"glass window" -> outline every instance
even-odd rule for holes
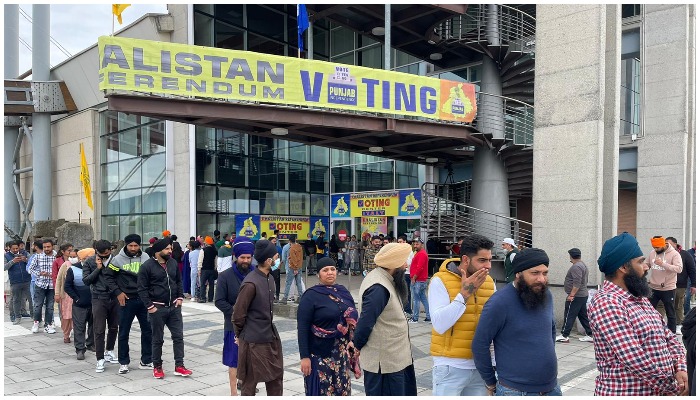
[[[641,14],[641,5],[639,4],[622,4],[622,19],[626,18],[636,16]]]
[[[141,168],[142,160],[138,158],[122,161],[118,163],[119,179],[119,184],[117,189],[121,190],[141,187]]]
[[[248,32],[248,45],[247,50],[266,54],[271,54],[276,55],[285,56],[285,45],[281,42],[277,41],[258,35]]]
[[[321,165],[329,166],[329,155],[331,149],[317,146],[310,146],[310,153],[311,155],[310,162],[314,164]]]
[[[235,28],[231,25],[216,21],[215,26],[215,47],[234,50],[245,50],[245,35],[242,29]],[[222,70],[222,76],[224,76],[224,72]]]
[[[215,129],[198,126],[195,129],[195,140],[196,148],[199,149],[216,150],[216,134]]]
[[[315,54],[318,54],[327,58],[329,55],[328,31],[318,28],[314,27],[313,34],[313,49]]]
[[[310,177],[309,178],[309,187],[311,192],[315,192],[328,193],[329,189],[329,169],[327,166],[323,166],[311,165],[309,168]]]
[[[119,183],[119,163],[109,163],[111,164],[102,165],[102,182],[103,190],[108,191],[112,191],[116,189]]]
[[[262,6],[249,4],[246,8],[247,16],[247,24],[249,31],[255,32],[270,38],[276,39],[280,41],[284,41],[285,21],[285,15]]]
[[[107,240],[112,242],[124,238],[120,235],[119,228],[119,216],[102,216],[101,237]]]
[[[200,233],[205,233],[212,232],[217,229],[216,218],[216,214],[207,214],[197,213],[197,220],[196,224],[197,228],[197,233],[202,234]]]
[[[218,176],[217,183],[225,185],[238,186],[245,186],[246,184],[245,180],[246,176],[246,158],[242,156],[235,156],[224,154],[220,154],[217,156],[218,162],[218,170],[216,175]]]
[[[212,186],[198,185],[196,191],[197,207],[197,211],[210,212],[216,212],[217,210],[216,186]]]
[[[354,172],[352,166],[347,166],[345,167],[333,167],[331,171],[332,171],[333,186],[332,187],[332,193],[348,193],[354,191]]]
[[[394,189],[394,184],[393,161],[385,161],[374,163],[357,165],[355,169],[356,177],[356,192],[370,191],[389,190]]]
[[[333,56],[345,53],[354,50],[355,46],[355,33],[351,30],[347,28],[343,27],[339,27],[331,30],[331,56]]]
[[[141,139],[141,130],[138,128],[134,128],[123,131],[119,133],[119,159],[124,160],[136,157],[140,157],[142,155],[141,146],[142,146]]]
[[[381,43],[376,40],[368,36],[362,35],[360,35],[360,43],[359,47],[365,47],[374,44]]]
[[[290,215],[309,215],[310,209],[310,195],[307,193],[297,193],[291,192],[290,194],[289,211]]]
[[[136,189],[132,190],[122,190],[118,192],[120,201],[119,213],[123,215],[129,215],[142,212],[141,204],[141,200],[142,194],[141,189]]]
[[[297,143],[289,142],[289,160],[291,161],[308,162],[308,152],[309,146]]]
[[[245,214],[249,212],[248,190],[247,189],[219,187],[219,197],[218,195],[219,202],[226,204],[225,209],[227,211],[221,211],[231,214]]]
[[[216,168],[218,160],[216,154],[212,151],[208,151],[201,149],[196,149],[196,167],[197,183],[216,183]]]
[[[222,235],[229,233],[235,232],[235,214],[218,214],[218,221],[217,225]]]
[[[335,166],[351,164],[351,153],[349,151],[336,149],[331,149],[331,161],[333,166]]]
[[[243,17],[243,4],[214,4],[215,10],[215,17],[226,21],[239,26],[244,26]]]
[[[396,54],[395,61],[395,66],[399,66],[398,67],[410,64],[416,63],[421,61],[419,58],[415,57],[404,52],[396,50]]]
[[[120,231],[119,234],[119,238],[123,238],[127,235],[133,233],[141,234],[142,230],[142,220],[141,216],[128,215],[126,216],[119,216],[119,227]],[[147,242],[147,237],[146,239],[142,238],[142,242]]]
[[[289,190],[293,192],[308,192],[307,183],[307,164],[303,163],[293,162],[289,162],[289,173],[288,177],[289,181]]]
[[[383,50],[383,46],[377,46],[366,50],[358,51],[358,65],[366,67],[379,69],[383,68],[383,57],[384,59]]]
[[[311,194],[311,215],[322,216],[329,216],[329,206],[330,200],[328,195]]]
[[[143,155],[146,155],[164,152],[165,150],[165,121],[161,121],[157,123],[141,127],[141,136],[143,140]]]
[[[101,149],[101,158],[102,162],[111,162],[118,161],[119,157],[119,139],[118,134],[110,134],[101,138],[102,142]]]
[[[142,201],[143,213],[156,213],[166,212],[166,206],[167,202],[166,195],[166,186],[156,186],[154,187],[144,188],[143,191]]]
[[[120,198],[119,200],[118,192],[102,192],[102,202],[104,209],[103,213],[107,215],[110,214],[119,214],[119,204]]]
[[[165,166],[166,160],[165,153],[160,153],[143,159],[143,166],[142,171],[143,177],[141,186],[146,187],[160,185],[165,183]]]
[[[355,65],[355,53],[353,52],[342,56],[334,57],[331,61],[335,63],[351,65]]]
[[[201,46],[214,47],[214,22],[213,18],[202,14],[198,12],[194,12],[194,44]],[[197,6],[206,6],[204,5],[194,5]]]
[[[418,164],[402,161],[397,160],[395,163],[396,172],[397,188],[398,189],[416,188],[419,186],[418,175]]]

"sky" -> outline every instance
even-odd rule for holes
[[[112,28],[112,21],[111,4],[51,4],[50,27],[50,36],[71,54],[74,55],[95,44],[99,36],[111,34]],[[22,39],[30,48],[32,44],[32,24],[23,15],[23,11],[31,20],[32,10],[32,4],[26,3],[20,4],[19,21],[19,34],[20,38],[19,51],[19,74],[31,69],[32,58],[31,51],[23,44]],[[123,26],[114,20],[115,32],[135,21],[147,13],[167,13],[167,4],[132,4],[122,13]],[[68,58],[56,45],[52,44],[50,49],[51,65],[55,66]]]

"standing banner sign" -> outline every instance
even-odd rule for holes
[[[293,234],[298,238],[306,238],[306,235],[310,232],[309,217],[296,217],[278,216],[262,215],[260,218],[260,232],[266,232],[268,238],[274,235],[274,230],[279,229],[279,234],[278,239],[289,239],[289,236]]]

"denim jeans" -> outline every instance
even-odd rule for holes
[[[691,287],[689,282],[688,285],[686,289],[685,299],[683,305],[683,310],[684,316],[687,315],[690,310],[691,291]]]
[[[30,282],[24,282],[22,283],[11,284],[11,315],[13,315],[17,318],[22,318],[22,312],[25,307],[24,301],[29,294],[30,288]]]
[[[287,300],[292,286],[292,282],[295,282],[299,296],[303,293],[301,282],[302,275],[300,271],[295,275],[292,269],[287,268],[286,273],[286,285],[284,293],[283,300]]]
[[[447,365],[440,365],[432,367],[433,389],[432,396],[487,396],[488,394],[485,384],[479,373],[476,369],[462,369]]]
[[[426,314],[426,319],[430,319],[429,307],[427,298],[426,293],[427,286],[427,282],[418,282],[418,281],[411,285],[412,297],[412,303],[413,311],[412,320],[417,321],[419,317],[420,303],[422,303],[424,307]]]
[[[559,385],[557,385],[552,391],[540,393],[541,392],[524,392],[502,386],[498,381],[496,388],[495,395],[498,396],[563,396]]]
[[[196,289],[198,277],[198,272],[196,264],[191,270],[190,276],[191,280],[191,290],[190,295],[194,298],[196,293]]]
[[[140,298],[137,296],[126,300],[125,305],[121,307],[121,313],[118,334],[118,354],[119,364],[126,365],[130,364],[129,345],[129,336],[134,317],[137,317],[141,332],[141,355],[140,359],[143,364],[149,364],[152,360],[152,333],[150,323],[148,320],[148,313],[145,306]]]
[[[35,285],[33,305],[34,303],[34,321],[41,321],[42,311],[42,307],[45,307],[45,313],[44,326],[53,325],[54,323],[54,289],[45,289]]]

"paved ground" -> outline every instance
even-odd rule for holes
[[[31,322],[24,319],[21,325],[11,325],[7,308],[4,312],[4,395],[111,395],[148,396],[171,395],[207,395],[224,396],[229,395],[227,368],[221,364],[221,355],[223,335],[223,316],[211,303],[202,304],[187,301],[183,307],[185,339],[185,365],[195,372],[190,378],[173,376],[172,343],[166,330],[163,359],[166,376],[164,380],[154,380],[151,371],[133,369],[125,375],[118,375],[119,364],[108,364],[104,373],[96,373],[94,353],[86,352],[86,360],[77,361],[73,344],[63,344],[61,331],[51,335],[42,332],[35,334],[30,333]],[[578,342],[576,334],[572,334],[571,343],[555,345],[559,362],[559,381],[565,395],[592,395],[596,370],[592,343]],[[281,336],[284,352],[284,395],[295,396],[304,394],[303,378],[300,371],[295,319],[276,315],[274,319]],[[431,325],[422,322],[422,315],[420,324],[409,324],[416,370],[419,395],[432,395],[432,378],[431,374],[432,362],[429,353]],[[137,366],[139,344],[138,323],[133,325],[130,343],[133,368]],[[348,286],[356,297],[359,286],[359,276],[348,282],[348,277],[342,276],[337,282]],[[362,378],[352,384],[353,395],[364,395]],[[279,314],[292,315],[293,309],[280,307]],[[260,395],[265,395],[264,384],[259,384]],[[316,277],[308,277],[309,284],[316,284]]]

